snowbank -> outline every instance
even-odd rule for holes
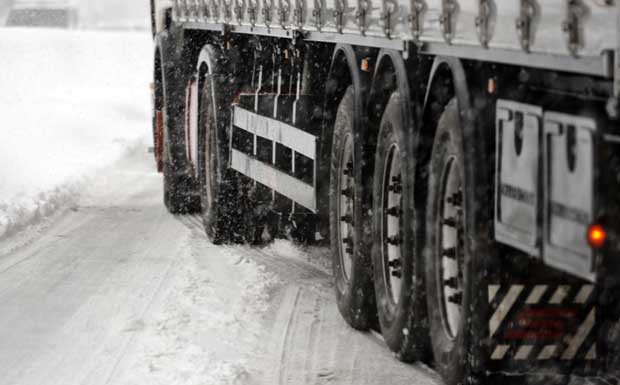
[[[150,104],[149,85],[151,74],[152,43],[148,33],[67,31],[31,29],[0,29],[0,114],[2,121],[0,132],[0,237],[34,222],[73,201],[90,176],[119,158],[130,148],[146,143],[150,130]]]

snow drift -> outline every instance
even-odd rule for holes
[[[26,29],[0,29],[0,115],[3,123],[0,132],[0,237],[31,223],[70,203],[97,170],[112,163],[130,148],[145,143],[150,131],[150,104],[149,85],[151,74],[152,43],[147,32],[96,32]]]

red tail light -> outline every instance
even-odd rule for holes
[[[604,244],[607,236],[606,232],[602,226],[597,224],[594,224],[589,227],[587,236],[588,238],[588,242],[592,248],[601,248]]]

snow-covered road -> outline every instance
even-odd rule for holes
[[[357,332],[346,326],[335,306],[325,251],[321,249],[303,249],[286,241],[278,241],[263,249],[240,246],[214,246],[205,238],[198,216],[170,216],[161,203],[161,176],[153,172],[153,160],[142,147],[97,176],[74,206],[18,236],[13,236],[0,241],[0,384],[62,384],[188,384],[437,384],[437,377],[427,368],[399,363],[374,335]]]

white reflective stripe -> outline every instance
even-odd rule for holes
[[[313,160],[316,158],[316,137],[291,125],[285,123],[274,119],[259,115],[253,112],[244,109],[238,106],[234,106],[234,117],[233,119],[234,125],[253,134],[281,144]]]
[[[535,304],[539,303],[541,298],[547,290],[548,286],[549,285],[536,285],[532,290],[526,301],[527,304]]]
[[[566,285],[560,285],[556,290],[553,295],[549,301],[550,304],[561,304],[567,296],[570,289],[570,286]]]
[[[547,360],[554,357],[556,355],[557,347],[556,345],[546,345],[542,350],[536,359],[541,360]]]
[[[586,360],[594,360],[597,358],[596,349],[596,343],[594,343],[588,352],[585,357]]]
[[[582,304],[586,303],[593,291],[593,285],[583,285],[578,293],[575,298],[574,302],[578,304]]]
[[[489,321],[489,329],[491,338],[495,334],[501,323],[507,315],[510,310],[523,290],[524,286],[522,285],[511,285],[510,289],[492,316]]]
[[[247,155],[237,150],[231,149],[231,163],[230,167],[274,190],[314,212],[316,211],[316,207],[315,190],[312,186],[269,165]]]
[[[528,358],[532,351],[534,346],[532,345],[522,345],[518,350],[514,358],[516,360],[524,360]]]
[[[497,345],[492,354],[491,357],[492,360],[502,360],[510,348],[509,345]]]
[[[494,299],[496,295],[500,288],[500,285],[489,285],[488,288],[488,299],[489,303],[493,302]]]
[[[586,338],[589,334],[594,326],[595,322],[595,308],[593,308],[588,315],[586,319],[579,327],[576,333],[570,341],[567,348],[563,353],[561,358],[564,360],[569,360],[575,358],[576,354],[578,350],[581,346]]]

